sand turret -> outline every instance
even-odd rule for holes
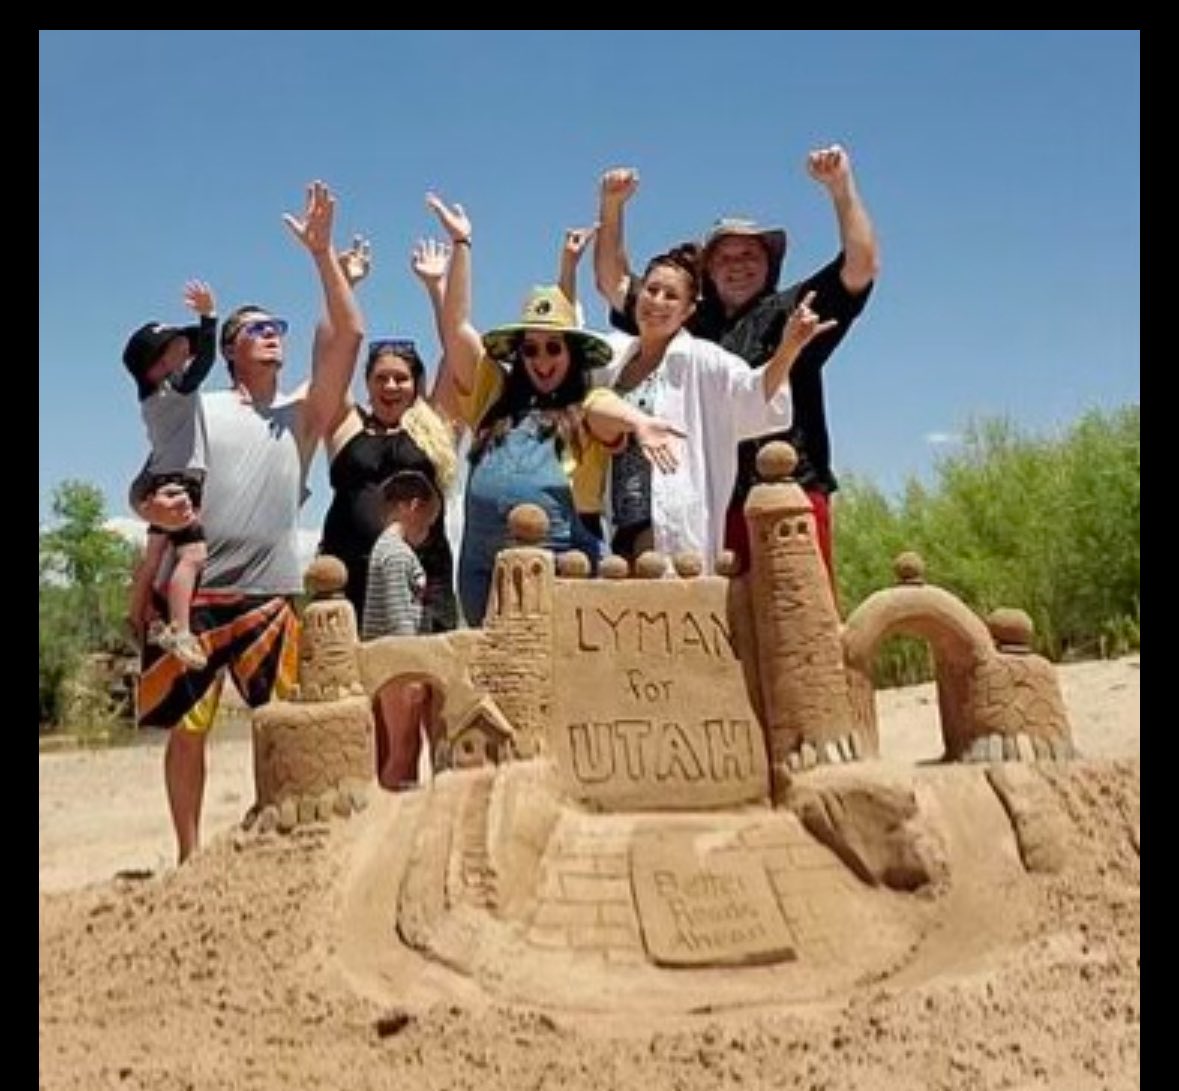
[[[791,477],[798,458],[790,445],[776,442],[762,447],[756,463],[763,482],[751,490],[744,509],[750,536],[751,565],[749,574],[764,722],[776,783],[788,766],[807,767],[819,761],[852,760],[858,753],[846,680],[839,620],[826,569],[818,546],[814,513],[808,496]]]

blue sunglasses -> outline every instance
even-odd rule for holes
[[[290,325],[285,319],[277,318],[263,320],[254,320],[244,324],[241,329],[250,339],[261,339],[273,336],[281,337],[286,335]]]

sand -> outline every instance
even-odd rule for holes
[[[176,871],[162,780],[161,737],[125,749],[40,755],[40,1087],[45,1088],[245,1088],[272,1091],[320,1088],[643,1089],[766,1088],[883,1091],[988,1089],[1078,1091],[1139,1087],[1139,1017],[1139,657],[1062,666],[1061,680],[1082,760],[1047,776],[1069,819],[1067,865],[1061,873],[1021,876],[1018,887],[989,890],[983,874],[958,876],[970,900],[908,966],[818,999],[688,1016],[617,1017],[503,1002],[402,951],[356,900],[348,872],[358,854],[382,851],[374,839],[396,829],[398,801],[379,800],[365,817],[259,841],[232,832],[254,795],[248,726],[229,726],[213,738],[205,813],[206,848],[190,865]],[[882,758],[908,766],[938,757],[939,727],[932,685],[880,695]]]

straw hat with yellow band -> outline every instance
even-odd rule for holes
[[[578,324],[574,307],[561,290],[555,286],[535,287],[526,299],[521,317],[518,322],[502,326],[485,333],[482,338],[485,351],[492,358],[501,361],[509,361],[514,357],[521,335],[528,331],[560,334],[572,344],[580,345],[585,365],[591,369],[607,365],[613,356],[613,351],[608,341]]]

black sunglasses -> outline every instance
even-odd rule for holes
[[[563,340],[553,339],[542,343],[525,341],[521,343],[519,352],[526,359],[533,359],[539,357],[543,351],[546,356],[553,357],[561,355],[567,348]]]

